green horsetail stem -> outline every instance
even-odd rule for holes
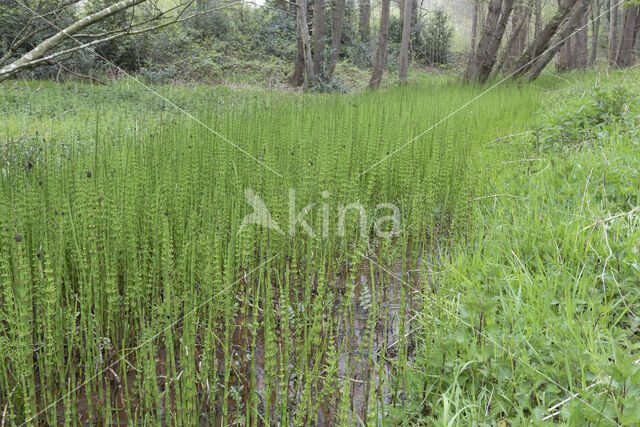
[[[417,295],[369,260],[395,268],[394,273],[422,287],[415,271],[433,247],[458,238],[470,223],[469,203],[499,158],[484,145],[500,136],[523,131],[542,91],[531,85],[501,86],[402,149],[394,152],[480,92],[479,88],[451,83],[434,86],[426,84],[344,96],[177,89],[173,92],[201,122],[243,149],[239,150],[187,116],[169,113],[147,101],[130,102],[124,87],[83,87],[77,89],[100,105],[97,109],[63,86],[45,86],[38,95],[24,100],[31,110],[3,112],[3,137],[24,134],[28,149],[7,148],[1,155],[0,198],[0,350],[0,395],[10,423],[109,423],[194,424],[203,418],[224,425],[244,423],[249,425],[334,422],[349,424],[384,417],[387,404],[400,405],[402,380],[391,376],[407,371],[412,343],[406,337]],[[258,224],[247,194],[268,209],[270,223]],[[23,113],[42,126],[37,132],[21,126]],[[398,224],[388,219],[397,209]]]

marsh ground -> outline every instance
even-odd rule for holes
[[[635,337],[638,265],[637,228],[638,167],[637,99],[630,74],[591,74],[558,79],[550,75],[533,84],[503,84],[489,90],[438,77],[422,77],[412,86],[346,95],[319,95],[214,87],[138,86],[135,81],[121,81],[108,87],[30,82],[2,85],[2,164],[0,218],[1,345],[0,375],[3,418],[14,422],[83,423],[138,422],[253,424],[404,421],[449,424],[546,421],[633,422],[636,393]],[[578,397],[549,411],[576,392]]]

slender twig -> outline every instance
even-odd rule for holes
[[[473,200],[474,201],[489,198],[505,197],[509,197],[526,200],[528,198],[524,197],[510,194],[502,193],[500,194],[495,194],[484,196],[477,197],[471,200]]]
[[[242,3],[242,1],[236,1],[225,5],[213,8],[184,17],[179,17],[173,20],[156,25],[132,31],[123,30],[122,32],[114,34],[112,36],[81,44],[77,46],[56,52],[44,57],[21,64],[5,72],[9,76],[25,69],[44,64],[52,64],[53,61],[61,57],[65,57],[78,51],[90,48],[106,42],[115,40],[125,36],[129,36],[136,35],[160,29],[178,23],[183,22],[213,11],[223,9]]]
[[[583,232],[598,225],[606,223],[620,218],[629,216],[635,213],[640,211],[640,207],[635,207],[635,208],[627,212],[620,213],[607,218],[598,220],[596,221],[592,224],[580,230],[580,232]]]
[[[58,66],[62,69],[71,74],[78,77],[91,80],[97,83],[102,85],[107,86],[107,83],[95,77],[78,73],[73,71],[61,63],[58,63]]]

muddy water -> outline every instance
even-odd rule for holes
[[[383,421],[386,405],[402,405],[403,384],[395,384],[398,369],[406,369],[411,363],[415,353],[415,338],[418,321],[417,315],[422,307],[422,288],[429,264],[418,258],[416,267],[412,270],[400,262],[386,267],[382,262],[365,260],[359,270],[353,298],[346,303],[339,301],[334,309],[335,317],[329,320],[334,326],[335,349],[338,349],[337,383],[334,388],[334,395],[328,402],[319,396],[323,385],[320,381],[314,387],[311,394],[322,400],[314,411],[314,419],[305,419],[305,423],[311,425],[333,425],[341,415],[340,410],[341,390],[348,386],[349,412],[346,416],[350,424],[361,425],[368,419]],[[233,360],[238,362],[232,374],[231,383],[245,386],[240,404],[229,401],[229,416],[240,419],[247,409],[243,407],[251,398],[258,415],[253,421],[264,425],[266,381],[270,378],[265,371],[264,337],[260,334],[253,352],[253,365],[245,357],[251,350],[251,344],[242,338],[233,339]],[[112,422],[121,425],[129,425],[127,418],[133,412],[125,411],[125,395],[131,391],[130,411],[143,410],[135,396],[137,372],[132,359],[126,380],[112,372],[112,377],[106,378],[105,389],[112,394],[110,407],[114,408]],[[290,415],[289,425],[293,425],[293,420],[303,391],[300,380],[292,375],[284,389],[278,384],[273,384],[275,400],[270,411],[269,425],[284,425],[278,414],[284,398]],[[158,392],[166,393],[169,386],[169,408],[165,408],[166,399],[161,399],[156,415],[162,425],[174,424],[176,411],[175,394],[170,383],[181,379],[169,379],[165,352],[161,349],[156,360]],[[220,396],[214,400],[198,404],[201,415],[199,424],[205,426],[222,425]],[[75,417],[81,424],[88,425],[88,401],[81,391],[76,400]],[[301,367],[295,365],[296,348],[290,348],[291,360],[286,371],[293,372]],[[344,293],[346,286],[345,280],[337,276],[333,281],[333,286]],[[200,386],[197,398],[200,403],[207,400],[207,388]],[[224,355],[215,347],[217,367],[224,367]],[[278,366],[282,361],[283,348],[279,345],[277,359]],[[94,405],[102,406],[105,402],[94,396],[91,400]],[[249,379],[255,375],[255,390],[249,390]],[[61,402],[58,412],[62,417],[64,410]],[[92,424],[101,424],[95,417]],[[314,350],[324,352],[326,348]]]
[[[374,274],[371,273],[368,260],[361,268],[355,295],[350,304],[350,310],[336,313],[338,329],[335,346],[339,349],[337,378],[348,383],[351,413],[349,417],[353,425],[364,425],[372,416],[380,422],[385,416],[383,405],[401,404],[403,384],[395,384],[395,377],[399,366],[410,364],[415,354],[415,334],[418,321],[417,314],[422,306],[422,287],[421,259],[419,259],[417,268],[408,272],[400,261],[391,267],[383,267],[374,261]],[[330,405],[319,405],[315,420],[309,422],[315,425],[333,425],[337,420],[339,409],[339,397]],[[263,394],[265,384],[264,349],[260,348],[256,351],[255,366],[258,394]],[[296,395],[301,391],[295,387],[285,394],[289,396],[289,405],[295,408],[299,403]],[[338,288],[346,288],[344,280],[337,279],[334,284]],[[271,420],[272,425],[282,425],[277,417]],[[339,394],[342,386],[338,385],[334,393]]]
[[[369,271],[360,276],[360,298],[354,302],[354,317],[342,334],[343,339],[349,340],[354,350],[340,355],[340,377],[348,378],[352,385],[352,406],[356,424],[367,419],[367,409],[373,399],[381,400],[386,405],[392,404],[398,397],[398,385],[394,385],[394,375],[398,369],[399,356],[410,362],[414,354],[414,346],[411,332],[417,322],[415,315],[418,311],[421,300],[413,283],[420,284],[419,276],[414,278],[406,274],[401,263],[397,263],[384,274],[374,274],[374,279],[377,283],[376,288],[382,288],[379,294],[371,297],[378,299],[378,315],[374,317],[373,309],[362,296],[363,292],[371,292],[371,276]],[[384,413],[376,413],[376,418],[384,417]]]

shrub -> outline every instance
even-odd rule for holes
[[[443,9],[435,9],[423,20],[411,29],[411,43],[410,48],[415,60],[425,65],[433,65],[448,64],[451,59],[451,45],[453,37],[453,28],[448,15]],[[397,51],[401,42],[402,34],[402,19],[396,16],[390,17],[389,32],[389,51]]]
[[[412,29],[412,47],[415,60],[427,65],[440,65],[449,64],[451,60],[451,46],[453,35],[453,28],[448,15],[443,9],[435,9],[424,21],[419,24],[417,28]]]
[[[536,143],[541,148],[557,146],[580,146],[586,142],[598,139],[608,134],[622,123],[627,123],[630,134],[636,134],[632,124],[637,122],[638,110],[638,96],[633,94],[626,86],[610,87],[597,86],[593,91],[580,97],[574,97],[552,109],[543,118],[543,123],[537,133]]]

